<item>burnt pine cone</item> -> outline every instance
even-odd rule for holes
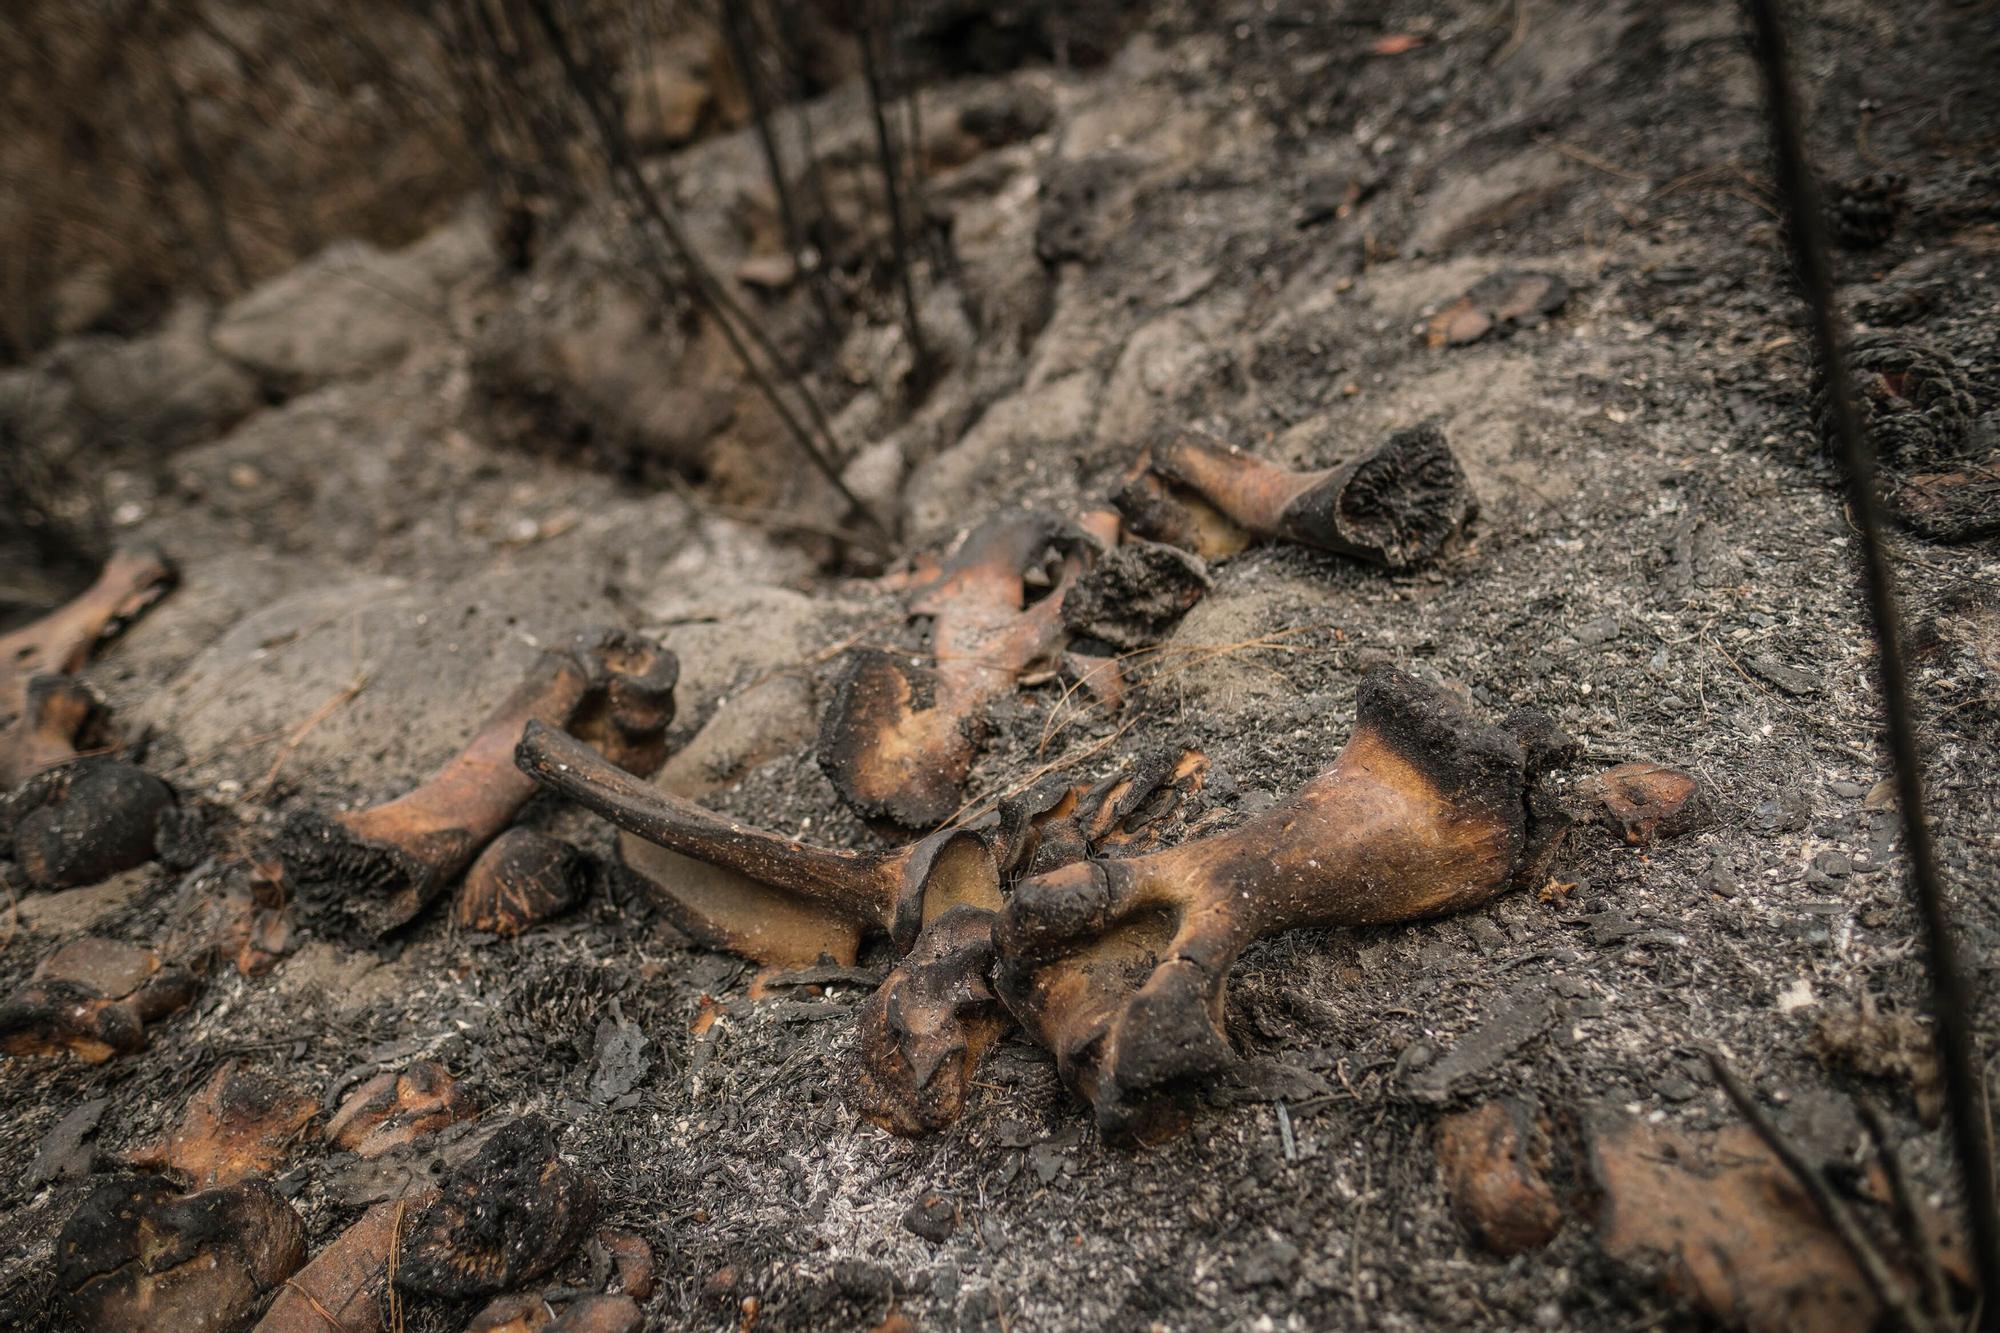
[[[1830,185],[1825,200],[1824,213],[1829,233],[1838,244],[1855,249],[1872,249],[1885,244],[1891,237],[1903,208],[1908,180],[1899,172],[1881,171]]]
[[[1964,456],[1976,446],[1973,425],[1975,405],[1964,371],[1949,355],[1930,345],[1898,333],[1864,332],[1854,335],[1847,348],[1851,378],[1862,421],[1880,460],[1908,471]],[[1823,375],[1816,375],[1814,410],[1827,448],[1838,448]]]

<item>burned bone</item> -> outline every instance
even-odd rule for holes
[[[962,905],[940,916],[923,930],[913,948],[864,1006],[859,1017],[858,1105],[863,1117],[898,1135],[915,1136],[942,1129],[960,1118],[972,1076],[987,1051],[1013,1023],[991,988],[993,913]]]
[[[1029,512],[992,519],[974,531],[945,564],[940,578],[912,600],[912,613],[931,617],[932,666],[914,665],[900,655],[871,650],[854,652],[838,680],[819,735],[819,763],[846,803],[863,817],[910,829],[933,829],[959,810],[963,783],[985,734],[987,705],[1011,691],[1031,665],[1054,659],[1063,637],[1062,607],[1065,594],[1086,563],[1092,544],[1082,532],[1047,514]],[[1039,601],[1029,602],[1030,580],[1040,574],[1050,589]],[[1052,575],[1046,569],[1052,551],[1058,566]]]
[[[1425,340],[1430,347],[1469,345],[1495,333],[1504,334],[1541,324],[1567,301],[1570,289],[1564,279],[1549,273],[1510,271],[1494,273],[1474,284],[1465,294],[1433,315],[1426,325]]]
[[[329,817],[311,811],[288,820],[280,845],[288,880],[300,898],[364,935],[382,936],[412,921],[508,825],[536,788],[512,763],[513,747],[530,721],[574,728],[612,757],[642,767],[662,752],[660,735],[672,717],[672,689],[679,668],[672,654],[613,632],[583,634],[566,649],[546,651],[520,686],[491,714],[465,749],[420,787],[386,804]]]
[[[167,956],[203,971],[218,962],[229,964],[246,978],[262,977],[293,951],[294,943],[289,899],[284,887],[284,866],[277,860],[237,855],[209,861],[186,878],[177,894],[164,947]]]
[[[500,1296],[483,1308],[466,1327],[466,1333],[638,1333],[646,1321],[636,1302],[622,1294],[597,1293],[574,1296],[553,1307],[540,1293]]]
[[[425,1208],[405,1231],[398,1252],[395,1285],[410,1293],[459,1300],[487,1296],[535,1281],[560,1265],[594,1221],[598,1201],[596,1185],[558,1157],[552,1129],[541,1119],[524,1118],[499,1129],[475,1157],[446,1180],[439,1198]]]
[[[1299,926],[1361,925],[1404,921],[1478,905],[1539,870],[1563,826],[1539,816],[1530,797],[1539,774],[1569,758],[1574,746],[1540,715],[1517,714],[1503,727],[1484,726],[1448,691],[1386,670],[1367,677],[1358,693],[1356,729],[1332,767],[1289,800],[1232,830],[1165,851],[1067,866],[1017,885],[997,927],[999,993],[1030,1033],[1055,1053],[1065,1081],[1094,1106],[1100,1126],[1117,1137],[1145,1142],[1179,1130],[1194,1092],[1234,1060],[1222,1023],[1228,969],[1253,938]]]
[[[1204,560],[1216,560],[1240,553],[1252,544],[1254,536],[1199,494],[1173,486],[1152,469],[1150,456],[1141,458],[1111,497],[1130,533],[1154,543],[1186,551]]]
[[[805,907],[810,921],[829,913],[866,930],[888,934],[900,952],[908,950],[925,924],[960,904],[991,909],[999,905],[999,874],[981,837],[963,830],[946,830],[891,853],[820,849],[725,819],[692,803],[666,794],[607,763],[586,746],[540,723],[530,723],[518,749],[518,763],[533,779],[646,841],[740,874]],[[703,942],[756,958],[788,953],[787,942],[768,937],[792,923],[752,924],[749,937],[719,935],[711,923],[691,919],[683,926]],[[820,938],[810,926],[806,939]]]
[[[32,623],[0,636],[0,756],[11,748],[7,735],[24,712],[27,681],[38,675],[70,675],[83,668],[97,645],[145,612],[171,589],[175,575],[174,567],[156,547],[121,549],[113,553],[91,587],[67,604]],[[13,784],[21,776],[9,773],[0,757],[0,786]]]
[[[1697,780],[1687,773],[1657,764],[1638,762],[1619,765],[1577,783],[1577,795],[1591,806],[1593,817],[1615,831],[1631,846],[1649,846],[1660,840],[1680,837],[1700,827],[1708,817],[1708,796]]]
[[[306,1257],[304,1226],[294,1208],[265,1183],[247,1183],[184,1195],[162,1178],[113,1179],[95,1188],[64,1226],[55,1246],[55,1275],[62,1302],[76,1327],[115,1333],[164,1333],[168,1330],[232,1329],[245,1325],[266,1296],[299,1269]]]
[[[1137,539],[1110,550],[1079,578],[1063,601],[1063,621],[1071,635],[1087,636],[1118,650],[1133,651],[1158,643],[1213,584],[1203,560],[1191,551],[1177,546]]]
[[[898,1135],[915,1136],[943,1129],[961,1116],[972,1080],[986,1053],[1014,1022],[992,990],[994,911],[962,905],[932,920],[858,1015],[858,1107],[865,1118]],[[1003,874],[1049,869],[1095,855],[1135,854],[1159,842],[1206,779],[1207,758],[1198,751],[1163,752],[1142,759],[1132,770],[1086,788],[1052,780],[1005,802],[984,832]]]
[[[194,978],[183,968],[164,964],[152,951],[100,938],[84,937],[62,946],[39,964],[27,982],[0,1006],[0,1051],[12,1055],[53,1055],[68,1053],[88,1063],[101,1063],[113,1057],[145,1049],[147,1027],[191,1002],[195,992]]]
[[[177,809],[175,795],[168,785],[130,763],[104,755],[90,755],[39,772],[16,791],[0,800],[0,826],[7,828],[15,861],[30,886],[42,889],[64,889],[97,883],[154,859],[162,842],[162,831]]]
[[[21,711],[5,740],[0,742],[0,791],[16,787],[44,771],[73,760],[82,752],[109,748],[112,740],[104,704],[85,683],[71,676],[42,674],[28,678],[23,687]]]
[[[1900,333],[1867,331],[1855,334],[1845,346],[1853,392],[1867,435],[1884,465],[1895,469],[1944,471],[1979,448],[1980,440],[1974,424],[1977,405],[1966,370],[1942,349]],[[1832,441],[1832,409],[1821,368],[1816,367],[1814,405],[1823,440]]]
[[[1463,1226],[1490,1252],[1506,1258],[1545,1245],[1562,1226],[1563,1213],[1548,1179],[1551,1154],[1547,1127],[1532,1104],[1509,1096],[1443,1118],[1435,1130],[1435,1149],[1451,1207]]]
[[[818,909],[739,874],[699,861],[622,832],[618,848],[622,863],[637,875],[648,898],[661,901],[665,912],[678,923],[703,922],[700,937],[760,944],[761,951],[747,954],[764,965],[789,968],[810,965],[823,955],[850,966],[855,960],[862,930],[850,920]],[[654,784],[666,794],[695,801],[733,782],[757,766],[797,752],[813,738],[817,725],[811,682],[802,674],[778,673],[723,701],[698,733],[662,766]]]
[[[1177,437],[1151,454],[1149,468],[1173,489],[1198,498],[1253,536],[1290,541],[1403,571],[1429,562],[1472,519],[1477,508],[1466,478],[1437,426],[1424,424],[1395,432],[1374,449],[1338,466],[1314,472],[1293,472],[1193,435]],[[1142,526],[1143,516],[1127,512],[1135,531],[1164,540],[1172,539]]]
[[[531,829],[516,827],[500,835],[475,861],[459,888],[452,917],[459,928],[512,937],[570,910],[586,896],[593,877],[592,859],[566,842]]]
[[[477,1109],[445,1068],[434,1060],[420,1060],[400,1072],[381,1072],[349,1093],[326,1127],[327,1142],[366,1159],[376,1158],[477,1114]]]
[[[1763,1333],[1797,1329],[1858,1329],[1875,1327],[1884,1308],[1858,1262],[1798,1179],[1748,1124],[1732,1124],[1718,1131],[1688,1132],[1608,1115],[1590,1126],[1587,1136],[1590,1168],[1601,1195],[1598,1244],[1613,1261],[1660,1284],[1719,1323]],[[1933,1212],[1918,1221],[1933,1242],[1950,1250],[1949,1227]],[[1896,1277],[1908,1279],[1908,1265],[1898,1263]]]
[[[432,1195],[424,1194],[413,1200],[391,1200],[374,1205],[286,1282],[255,1329],[255,1333],[376,1333],[390,1326],[385,1317],[391,1298],[387,1276],[388,1257],[401,1230]]]
[[[271,1174],[284,1163],[319,1110],[315,1101],[270,1078],[230,1063],[223,1065],[188,1103],[176,1125],[160,1139],[133,1152],[129,1159],[136,1167],[169,1172],[197,1191]]]

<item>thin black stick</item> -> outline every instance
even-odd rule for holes
[[[1896,1208],[1899,1227],[1908,1250],[1916,1256],[1927,1304],[1932,1314],[1941,1319],[1951,1319],[1953,1312],[1950,1293],[1933,1239],[1926,1229],[1916,1196],[1900,1159],[1896,1137],[1881,1110],[1869,1099],[1860,1096],[1855,1103],[1875,1148]]]
[[[1785,203],[1793,262],[1806,295],[1812,343],[1824,371],[1834,428],[1847,473],[1850,510],[1859,532],[1893,768],[1909,860],[1912,893],[1925,928],[1948,1104],[1982,1292],[1988,1297],[1982,1326],[1993,1329],[2000,1320],[2000,1228],[1988,1125],[1980,1109],[1983,1099],[1973,1031],[1973,1001],[1947,908],[1925,808],[1894,573],[1885,552],[1874,480],[1875,457],[1856,414],[1833,295],[1816,185],[1808,165],[1775,0],[1747,0],[1764,75],[1778,184]]]
[[[808,287],[825,331],[830,337],[838,330],[820,266],[808,246],[796,212],[771,123],[766,96],[747,27],[748,17],[744,6],[736,0],[722,0],[722,25],[732,58],[739,72],[752,108],[754,124],[771,181],[787,243],[798,276]]]
[[[881,25],[873,12],[865,17],[860,35],[861,54],[887,202],[893,251],[893,261],[900,287],[906,334],[913,351],[917,382],[921,387],[929,374],[929,358],[920,328],[915,300],[900,181],[901,173],[885,115],[880,60]]]
[[[1892,1313],[1906,1333],[1933,1333],[1934,1323],[1912,1305],[1905,1285],[1890,1271],[1883,1257],[1843,1203],[1830,1189],[1817,1168],[1803,1157],[1791,1140],[1775,1125],[1717,1049],[1705,1052],[1713,1073],[1734,1106],[1804,1190],[1854,1260],[1865,1281],[1884,1309]]]
[[[612,163],[614,179],[623,181],[631,201],[664,236],[693,281],[694,291],[708,306],[750,379],[771,405],[810,461],[850,506],[886,540],[892,532],[886,523],[845,484],[830,456],[806,429],[745,343],[746,333],[790,382],[825,439],[832,441],[832,431],[810,390],[794,376],[782,354],[703,263],[691,243],[648,182],[616,116],[602,102],[568,42],[548,0],[529,0],[529,6],[548,38],[573,92],[584,106]]]

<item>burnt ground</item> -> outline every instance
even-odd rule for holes
[[[1586,1173],[1559,1154],[1570,1219],[1549,1247],[1505,1262],[1478,1252],[1447,1209],[1428,1139],[1441,1111],[1502,1091],[1532,1094],[1561,1131],[1604,1106],[1692,1128],[1732,1119],[1699,1054],[1719,1042],[1810,1136],[1842,1133],[1828,1096],[1866,1090],[1889,1107],[1923,1188],[1950,1195],[1946,1133],[1919,1124],[1910,1088],[1830,1069],[1813,1052],[1815,1025],[1867,995],[1885,1012],[1923,1013],[1927,981],[1884,775],[1854,537],[1812,433],[1808,371],[1763,160],[1757,76],[1728,5],[1315,5],[1160,7],[1106,65],[939,85],[930,123],[999,88],[1046,101],[1048,127],[934,178],[927,200],[951,259],[920,274],[954,361],[921,410],[867,386],[900,353],[890,312],[846,341],[824,380],[922,549],[1009,505],[1087,506],[1153,432],[1194,423],[1289,464],[1311,464],[1425,418],[1441,423],[1483,503],[1469,540],[1433,569],[1402,577],[1284,546],[1219,562],[1213,590],[1163,642],[1131,713],[1107,718],[1044,684],[1001,706],[972,789],[991,796],[1053,762],[1094,777],[1145,745],[1199,745],[1218,770],[1206,796],[1230,819],[1261,809],[1326,765],[1346,735],[1357,681],[1381,663],[1432,668],[1493,709],[1540,707],[1586,743],[1592,767],[1641,757],[1687,768],[1714,796],[1708,828],[1642,853],[1581,829],[1556,864],[1557,885],[1416,927],[1290,934],[1256,944],[1233,973],[1228,1028],[1246,1063],[1183,1139],[1136,1153],[1105,1146],[1043,1052],[1013,1037],[987,1066],[961,1125],[920,1142],[865,1126],[844,1098],[861,975],[750,997],[751,967],[692,947],[628,887],[513,942],[463,935],[435,916],[387,952],[312,937],[265,980],[219,971],[141,1055],[99,1067],[9,1060],[0,1150],[24,1164],[71,1107],[104,1097],[97,1164],[150,1137],[229,1058],[331,1099],[365,1073],[428,1053],[464,1078],[488,1116],[541,1112],[604,1192],[605,1215],[653,1242],[663,1281],[647,1310],[658,1327],[759,1328],[869,1327],[897,1308],[922,1327],[1683,1327],[1693,1318],[1595,1245]],[[103,655],[88,677],[148,739],[146,760],[224,821],[394,793],[449,754],[542,640],[605,619],[659,634],[682,654],[681,742],[728,696],[773,673],[804,673],[824,698],[842,644],[917,642],[890,593],[823,569],[815,549],[686,494],[513,447],[482,403],[477,330],[563,293],[565,255],[507,281],[473,255],[418,335],[113,480],[118,522],[182,560],[185,586]],[[1885,246],[1839,254],[1844,297],[1958,358],[1989,428],[2000,399],[1996,310],[2000,25],[1989,5],[1830,3],[1796,13],[1815,153],[1829,177],[1904,172],[1908,206]],[[1947,546],[1898,537],[1940,849],[1993,1047],[2000,578],[1992,539]],[[152,867],[106,886],[20,901],[0,961],[8,986],[68,934],[157,942],[173,915],[178,877]],[[89,1184],[10,1176],[0,1188],[0,1321],[47,1327],[52,1239]],[[1483,276],[1508,266],[1559,273],[1573,294],[1549,321],[1463,348],[1426,347],[1420,321]],[[867,844],[802,745],[707,798],[763,826],[844,845]],[[281,1178],[319,1246],[398,1180],[310,1145]],[[687,150],[685,203],[722,237],[756,160],[741,133]],[[528,818],[608,854],[607,828],[542,802]],[[641,1077],[601,1079],[621,1023],[647,1039]],[[915,1235],[904,1212],[932,1192],[958,1210],[944,1239]],[[420,1307],[410,1328],[458,1328],[467,1310]],[[1421,36],[1414,50],[1373,54],[1385,33]]]

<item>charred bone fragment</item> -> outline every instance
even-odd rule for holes
[[[62,1229],[55,1246],[55,1276],[64,1306],[77,1327],[116,1333],[163,1333],[167,1330],[230,1329],[244,1327],[266,1296],[299,1269],[306,1257],[305,1228],[295,1209],[264,1182],[250,1182],[184,1195],[163,1178],[130,1177],[104,1182],[88,1196]]]
[[[864,817],[909,829],[933,829],[958,811],[963,783],[985,734],[987,705],[1013,690],[1025,671],[1058,655],[1064,636],[1062,608],[1065,593],[1086,564],[1094,544],[1082,531],[1046,513],[1026,512],[993,518],[974,531],[944,564],[939,578],[911,599],[912,614],[931,617],[931,666],[913,664],[903,656],[868,649],[851,654],[821,725],[819,763],[848,805]],[[1058,564],[1046,596],[1030,603],[1030,578],[1043,573],[1052,551]]]
[[[1560,831],[1531,798],[1539,774],[1570,756],[1574,746],[1540,715],[1516,714],[1501,728],[1482,724],[1447,691],[1386,670],[1362,682],[1355,731],[1332,767],[1286,802],[1228,832],[1137,857],[1077,862],[1019,884],[1001,914],[997,933],[999,994],[1032,1035],[1055,1053],[1065,1082],[1094,1106],[1100,1126],[1115,1136],[1143,1142],[1167,1136],[1184,1126],[1191,1094],[1234,1059],[1222,1023],[1228,972],[1241,951],[1257,937],[1300,926],[1361,925],[1404,921],[1477,905],[1530,876],[1544,864]]]
[[[565,841],[528,828],[518,827],[505,831],[486,848],[465,875],[454,904],[453,920],[460,928],[512,938],[571,909],[586,896],[593,874],[592,859]]]
[[[191,974],[179,966],[165,965],[153,951],[97,937],[83,937],[63,945],[40,963],[27,981],[0,1006],[0,1052],[10,1055],[54,1055],[66,1053],[92,1064],[145,1049],[147,1027],[192,1002],[196,986]]]
[[[174,566],[154,547],[115,550],[92,585],[72,601],[33,622],[0,636],[0,786],[12,785],[27,774],[10,772],[4,760],[9,748],[6,740],[25,707],[27,682],[37,675],[70,675],[83,668],[98,643],[141,615],[170,590],[175,578]]]
[[[1395,432],[1373,450],[1332,468],[1295,473],[1209,439],[1186,435],[1174,438],[1149,456],[1147,478],[1127,485],[1118,498],[1130,526],[1141,535],[1186,547],[1207,558],[1231,554],[1246,542],[1229,534],[1229,524],[1248,536],[1289,541],[1404,571],[1430,561],[1475,515],[1477,507],[1468,482],[1439,428],[1427,423]]]
[[[564,1162],[557,1153],[553,1131],[545,1121],[529,1117],[503,1126],[476,1155],[445,1182],[439,1197],[410,1222],[400,1241],[394,1285],[415,1294],[459,1300],[485,1296],[533,1282],[558,1266],[589,1229],[597,1213],[598,1191],[592,1180]]]
[[[946,1128],[962,1114],[972,1081],[987,1051],[1014,1023],[992,987],[994,911],[961,905],[932,920],[859,1013],[857,1105],[863,1117],[897,1135],[916,1136]],[[1130,771],[1085,788],[1053,780],[1005,802],[984,832],[1003,876],[1050,869],[1095,855],[1135,854],[1157,844],[1172,829],[1206,779],[1207,759],[1199,751],[1146,755]]]
[[[512,820],[536,788],[513,764],[514,746],[530,723],[565,727],[602,749],[611,761],[644,769],[664,755],[663,734],[673,715],[678,663],[672,654],[612,631],[582,634],[567,648],[546,650],[519,687],[489,716],[466,747],[425,783],[389,803],[328,817],[311,811],[288,820],[279,846],[289,881],[303,899],[366,935],[385,935],[415,919]]]

